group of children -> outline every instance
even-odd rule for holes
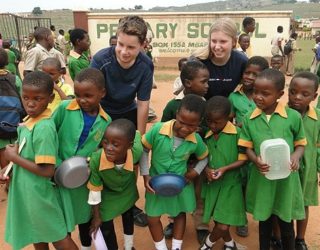
[[[288,105],[282,104],[279,100],[284,93],[285,79],[280,70],[282,57],[274,56],[271,60],[271,70],[266,59],[257,55],[249,59],[238,87],[229,97],[214,96],[206,102],[204,98],[208,90],[209,71],[205,65],[194,57],[179,62],[181,85],[176,88],[174,93],[184,95],[170,101],[164,109],[161,121],[153,125],[142,137],[132,122],[126,119],[112,120],[100,105],[101,99],[106,95],[105,80],[101,70],[88,68],[89,60],[85,53],[89,47],[89,37],[85,31],[75,29],[69,37],[74,46],[69,65],[73,65],[74,92],[59,81],[65,65],[60,62],[60,56],[45,58],[47,54],[52,55],[53,39],[49,29],[41,28],[34,34],[39,43],[31,53],[35,56],[41,55],[41,60],[36,64],[32,61],[33,68],[26,68],[22,86],[21,100],[28,116],[18,128],[17,144],[8,144],[5,150],[5,159],[14,163],[12,175],[8,177],[0,176],[0,182],[10,182],[6,224],[5,240],[15,249],[20,249],[29,244],[34,244],[35,249],[47,249],[50,242],[58,249],[78,249],[69,234],[78,226],[82,250],[91,249],[92,238],[101,232],[108,250],[119,249],[112,219],[122,215],[125,250],[134,250],[134,236],[133,207],[139,196],[136,183],[135,165],[139,163],[146,190],[145,199],[145,210],[148,217],[148,225],[156,250],[168,250],[160,217],[167,213],[172,219],[172,250],[181,250],[186,226],[186,214],[201,208],[203,213],[201,224],[214,220],[214,227],[201,244],[199,250],[212,249],[217,240],[222,239],[226,250],[236,250],[237,246],[230,233],[230,226],[242,226],[247,224],[246,211],[259,221],[259,244],[261,250],[269,250],[272,235],[278,237],[284,250],[308,249],[304,240],[308,219],[308,206],[318,205],[318,152],[320,133],[320,112],[309,104],[317,97],[319,79],[314,74],[307,72],[296,73],[289,84]],[[282,137],[289,144],[291,154],[290,165],[291,174],[285,179],[269,180],[264,176],[270,168],[260,157],[260,145],[264,140]],[[61,162],[75,155],[91,158],[89,164],[91,172],[88,182],[74,189],[56,185],[52,179],[56,167],[60,166]],[[172,173],[185,177],[186,184],[181,193],[168,197],[157,194],[150,183],[151,178],[164,173]],[[273,223],[280,227],[280,236],[273,231]],[[293,220],[297,220],[297,230],[295,235]],[[28,72],[37,69],[43,71]]]

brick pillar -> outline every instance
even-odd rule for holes
[[[76,10],[78,11],[73,11],[74,24],[75,28],[79,28],[83,29],[88,32],[88,17],[87,15],[88,11],[84,11],[78,10],[80,11]]]

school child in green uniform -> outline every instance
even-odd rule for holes
[[[55,58],[51,57],[44,60],[42,66],[42,71],[48,73],[51,77],[54,83],[54,100],[49,104],[48,108],[53,112],[63,100],[71,99],[74,98],[73,88],[70,85],[63,82],[61,76],[62,75],[61,70],[61,65],[60,61]]]
[[[205,139],[209,152],[209,164],[205,169],[207,181],[203,183],[202,194],[204,201],[204,211],[203,220],[208,223],[211,217],[214,221],[214,227],[212,231],[208,236],[200,248],[202,250],[210,250],[217,240],[221,238],[225,241],[224,245],[224,249],[229,250],[235,250],[237,247],[229,232],[230,225],[240,226],[246,224],[246,216],[242,188],[240,168],[246,161],[247,157],[245,152],[241,153],[238,148],[238,141],[240,134],[240,129],[234,125],[229,121],[229,117],[231,109],[231,105],[227,98],[222,96],[214,96],[207,102],[206,113],[206,118],[207,124],[210,130],[206,133]]]
[[[254,56],[249,59],[246,65],[245,71],[243,72],[242,79],[240,83],[237,87],[234,92],[230,94],[228,98],[232,106],[230,118],[234,118],[234,122],[238,127],[242,127],[242,120],[246,113],[253,110],[256,106],[252,98],[253,90],[253,85],[257,75],[265,69],[269,68],[268,61],[264,58],[260,56]],[[241,172],[243,189],[244,191],[247,183],[248,169],[249,168],[248,164],[243,166],[240,170]],[[248,237],[248,225],[236,227],[236,232],[238,236],[244,237]]]
[[[135,125],[130,121],[126,119],[119,119],[110,123],[106,130],[102,143],[103,148],[92,154],[90,162],[91,176],[87,186],[90,189],[88,203],[93,206],[93,217],[91,225],[91,230],[95,235],[99,227],[109,250],[117,250],[118,246],[114,228],[113,219],[120,215],[122,216],[122,220],[124,236],[124,250],[133,250],[133,240],[134,226],[133,207],[139,196],[136,184],[136,175],[134,170],[134,166],[140,159],[142,152],[141,136],[138,131],[135,139],[136,132]]]
[[[320,139],[320,111],[309,104],[317,97],[317,93],[319,81],[318,77],[314,74],[310,72],[299,72],[293,76],[289,86],[289,100],[288,104],[290,108],[297,110],[302,116],[303,124],[307,141],[307,142],[299,171],[303,194],[306,217],[304,220],[297,220],[297,233],[295,243],[295,250],[303,250],[308,249],[304,239],[309,217],[309,206],[318,206],[318,172],[320,169],[319,155]]]
[[[162,214],[168,214],[174,218],[174,225],[172,245],[172,250],[181,249],[186,220],[186,213],[194,211],[196,203],[192,180],[200,174],[208,162],[207,158],[208,150],[201,138],[196,132],[203,116],[205,108],[205,101],[199,96],[192,94],[188,94],[182,100],[176,114],[176,120],[172,120],[164,123],[157,123],[142,137],[142,143],[145,148],[140,161],[140,171],[143,176],[146,189],[146,200],[145,211],[148,216],[149,228],[157,250],[167,250],[162,227],[160,219]],[[165,173],[174,173],[185,177],[188,183],[178,195],[167,197],[159,195],[152,189],[149,182],[151,177]],[[187,168],[187,161],[191,154],[195,154],[199,161],[195,168]],[[148,168],[149,164],[148,159],[149,150],[152,150],[150,173]]]
[[[87,51],[88,51],[90,46],[90,42],[88,34],[85,30],[77,28],[71,31],[70,36],[70,40],[73,46],[73,48],[70,52],[69,58],[68,61],[68,67],[70,76],[72,80],[74,80],[77,73],[79,73],[82,69],[90,67],[89,66],[90,62]]]
[[[209,72],[207,68],[203,63],[196,59],[192,59],[185,62],[185,63],[181,70],[180,76],[182,84],[183,84],[184,88],[183,92],[184,96],[188,94],[194,94],[198,95],[202,97],[207,93],[209,87],[208,84],[209,76]],[[175,119],[177,110],[181,102],[182,98],[175,98],[169,101],[163,111],[163,116],[162,114],[161,122],[165,122],[170,120]]]
[[[104,86],[104,78],[102,74],[99,70],[90,68],[82,70],[76,77],[74,84],[74,90],[76,98],[72,100],[65,100],[60,104],[53,114],[53,119],[55,123],[59,139],[59,161],[57,167],[64,160],[76,155],[86,157],[90,156],[98,148],[106,128],[111,121],[111,119],[103,110],[100,105],[100,101],[106,92]],[[68,232],[73,232],[75,225],[79,225],[79,230],[82,249],[90,249],[91,239],[89,232],[91,213],[91,207],[87,202],[89,191],[85,184],[77,188],[70,189],[59,187],[63,209],[66,219]]]
[[[253,110],[256,106],[252,98],[253,92],[253,86],[254,82],[257,77],[257,75],[265,69],[269,68],[268,61],[264,58],[260,56],[254,56],[249,59],[246,65],[245,71],[243,72],[242,79],[240,83],[237,87],[234,92],[230,94],[228,98],[231,103],[232,107],[231,112],[231,117],[235,117],[235,124],[241,128],[242,120],[246,113]]]
[[[305,218],[303,199],[298,170],[299,166],[299,161],[302,156],[306,142],[301,116],[298,112],[283,105],[277,100],[284,94],[285,77],[281,72],[273,69],[267,69],[259,74],[254,84],[253,94],[253,98],[257,107],[254,111],[248,113],[243,121],[242,129],[238,145],[245,147],[248,158],[253,162],[254,166],[250,170],[250,174],[248,180],[246,195],[246,208],[248,212],[253,214],[253,218],[259,221],[259,242],[261,250],[269,250],[270,244],[273,217],[277,217],[280,228],[282,244],[284,250],[291,250],[295,248],[294,232],[292,220],[300,220]],[[260,153],[260,146],[263,141],[275,138],[282,138],[288,143],[291,154],[290,166],[291,172],[287,178],[275,180],[269,180],[264,175],[269,171],[269,166],[261,160]]]
[[[34,72],[27,75],[23,80],[22,95],[22,99],[23,105],[28,115],[21,126],[18,129],[18,143],[8,145],[5,152],[7,159],[14,163],[12,176],[10,182],[6,221],[5,240],[11,245],[13,249],[20,249],[28,245],[33,243],[35,249],[44,249],[48,242],[53,242],[55,249],[78,249],[67,233],[67,229],[63,213],[58,201],[57,193],[51,179],[54,173],[54,168],[57,161],[58,145],[58,139],[54,123],[50,117],[51,113],[47,107],[53,98],[53,82],[48,74],[41,72]],[[23,146],[19,154],[18,152],[18,145]],[[2,175],[0,180],[6,180]]]

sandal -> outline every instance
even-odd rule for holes
[[[238,249],[235,242],[234,241],[234,246],[232,247],[226,245],[225,244],[223,249],[226,250],[238,250]]]
[[[200,247],[199,250],[211,250],[212,247],[209,247],[206,243],[205,241]]]

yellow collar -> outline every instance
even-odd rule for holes
[[[71,56],[77,59],[81,57],[82,56],[73,50],[70,51],[70,56]]]
[[[238,133],[236,128],[235,125],[233,125],[229,120],[226,125],[220,133],[231,134],[236,134]],[[207,138],[213,135],[213,133],[211,130],[206,133],[205,138]]]
[[[244,93],[243,90],[243,85],[242,84],[238,84],[234,91],[235,92],[240,92],[238,93],[243,94]]]
[[[176,120],[175,121],[174,119],[164,123],[159,132],[160,134],[165,135],[171,138],[173,137],[173,126]],[[184,140],[189,141],[195,143],[197,143],[196,137],[194,132],[185,137]]]
[[[115,166],[114,162],[111,162],[107,160],[106,155],[103,149],[102,150],[101,156],[100,158],[100,162],[99,171],[101,171],[111,169],[115,167]],[[127,155],[126,162],[125,162],[123,170],[124,169],[128,171],[133,171],[133,158],[132,151],[129,149],[128,148]]]
[[[286,109],[285,111],[285,106],[280,102],[278,102],[277,106],[274,112],[275,113],[277,113],[284,118],[285,118],[289,117],[287,115]],[[250,117],[250,119],[253,119],[257,117],[262,114],[263,111],[261,109],[257,108],[252,112],[252,113]]]
[[[309,105],[309,109],[307,115],[311,118],[315,120],[318,120],[317,114],[314,107],[310,106]]]
[[[69,110],[79,110],[81,109],[76,100],[77,99],[73,99],[68,105],[66,109]],[[106,113],[102,108],[100,104],[99,107],[99,115],[105,119],[107,121],[108,121],[108,117]]]
[[[30,130],[32,130],[35,124],[41,120],[43,119],[47,119],[51,117],[51,110],[47,108],[45,111],[38,116],[34,118],[28,117],[30,116],[25,117],[23,121],[24,121],[23,125],[27,127]]]

